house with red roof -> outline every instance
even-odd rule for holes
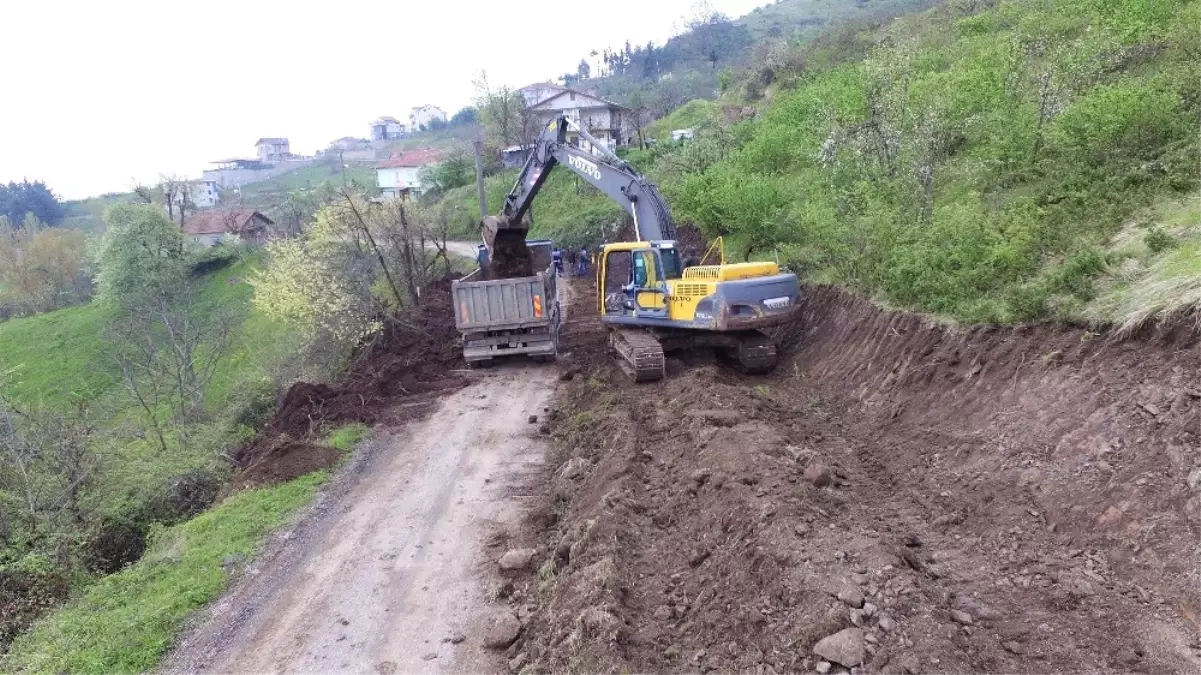
[[[386,200],[400,198],[419,197],[425,190],[421,180],[421,172],[427,167],[434,166],[443,160],[445,155],[443,151],[431,148],[410,150],[379,163],[376,168],[377,182],[381,198]]]
[[[267,239],[267,228],[275,223],[257,210],[241,209],[218,209],[195,212],[186,216],[182,229],[185,238],[202,245],[211,247],[219,244],[240,242],[261,243]]]

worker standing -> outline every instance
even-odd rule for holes
[[[579,253],[579,259],[578,276],[586,276],[588,272],[589,256],[587,249],[582,246]]]
[[[567,263],[568,273],[573,276],[577,273],[578,259],[577,251],[573,248],[569,248],[567,251]]]
[[[562,249],[557,248],[552,251],[552,262],[554,270],[556,276],[562,276],[563,272],[563,268]]]

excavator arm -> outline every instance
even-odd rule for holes
[[[528,228],[524,216],[554,167],[558,165],[565,166],[615,201],[632,216],[638,241],[670,241],[675,239],[676,231],[669,208],[656,187],[627,163],[605,148],[603,144],[566,117],[560,115],[538,138],[514,185],[506,197],[500,215],[486,217],[480,227],[486,244],[491,248],[497,232],[504,230],[524,232]],[[598,155],[571,144],[566,138],[569,127],[598,151]]]

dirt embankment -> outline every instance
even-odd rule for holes
[[[526,652],[539,670],[679,672],[714,671],[790,672],[855,666],[864,672],[1196,672],[1201,669],[1199,568],[1201,519],[1201,351],[1196,330],[1184,325],[1119,341],[1077,329],[1048,326],[950,331],[912,315],[886,312],[831,288],[808,289],[792,352],[771,377],[743,377],[700,355],[668,360],[668,379],[652,385],[629,385],[608,360],[588,289],[578,288],[565,340],[572,379],[561,394],[549,429],[556,438],[545,503],[532,516],[545,530],[539,546],[541,603],[515,652]]]
[[[466,381],[450,372],[462,363],[455,326],[448,278],[424,288],[421,306],[387,322],[381,334],[359,351],[342,377],[332,384],[295,383],[288,391],[273,418],[258,437],[240,449],[235,458],[240,466],[233,485],[237,489],[287,480],[332,465],[337,458],[337,450],[313,442],[313,436],[327,426],[356,421],[369,424],[402,422],[427,412],[438,393],[463,386]]]

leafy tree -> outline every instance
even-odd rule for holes
[[[56,195],[41,181],[33,181],[24,180],[20,183],[10,182],[6,185],[0,184],[0,215],[5,215],[12,224],[23,223],[27,215],[31,214],[40,222],[52,225],[58,224],[64,216],[64,210]]]
[[[589,79],[591,72],[591,68],[586,59],[581,59],[577,67],[577,76],[579,80],[584,80]]]
[[[470,184],[474,181],[474,158],[470,153],[460,148],[435,165],[427,166],[422,169],[420,178],[423,186],[427,186],[433,194],[439,195],[457,187]]]
[[[193,418],[202,408],[204,390],[226,352],[232,323],[222,308],[208,307],[198,301],[197,283],[180,229],[164,217],[156,206],[144,204],[123,204],[112,207],[106,215],[107,228],[98,257],[100,298],[114,309],[107,331],[112,345],[110,352],[127,389],[145,413],[147,423],[155,432],[163,451],[168,447],[159,417],[159,404],[168,404],[177,426]]]
[[[99,267],[98,284],[101,299],[119,306],[133,304],[146,296],[163,297],[177,293],[189,276],[189,268],[182,234],[178,226],[167,220],[156,206],[145,204],[120,204],[111,208],[105,215],[107,229],[98,254]]]
[[[450,118],[449,125],[453,127],[459,126],[463,126],[477,123],[479,119],[479,110],[473,106],[465,106],[457,112]]]
[[[91,280],[87,264],[86,240],[83,232],[72,229],[47,228],[36,221],[32,214],[28,214],[21,229],[0,225],[0,301],[22,313],[30,313],[48,311],[87,300],[91,293]]]

